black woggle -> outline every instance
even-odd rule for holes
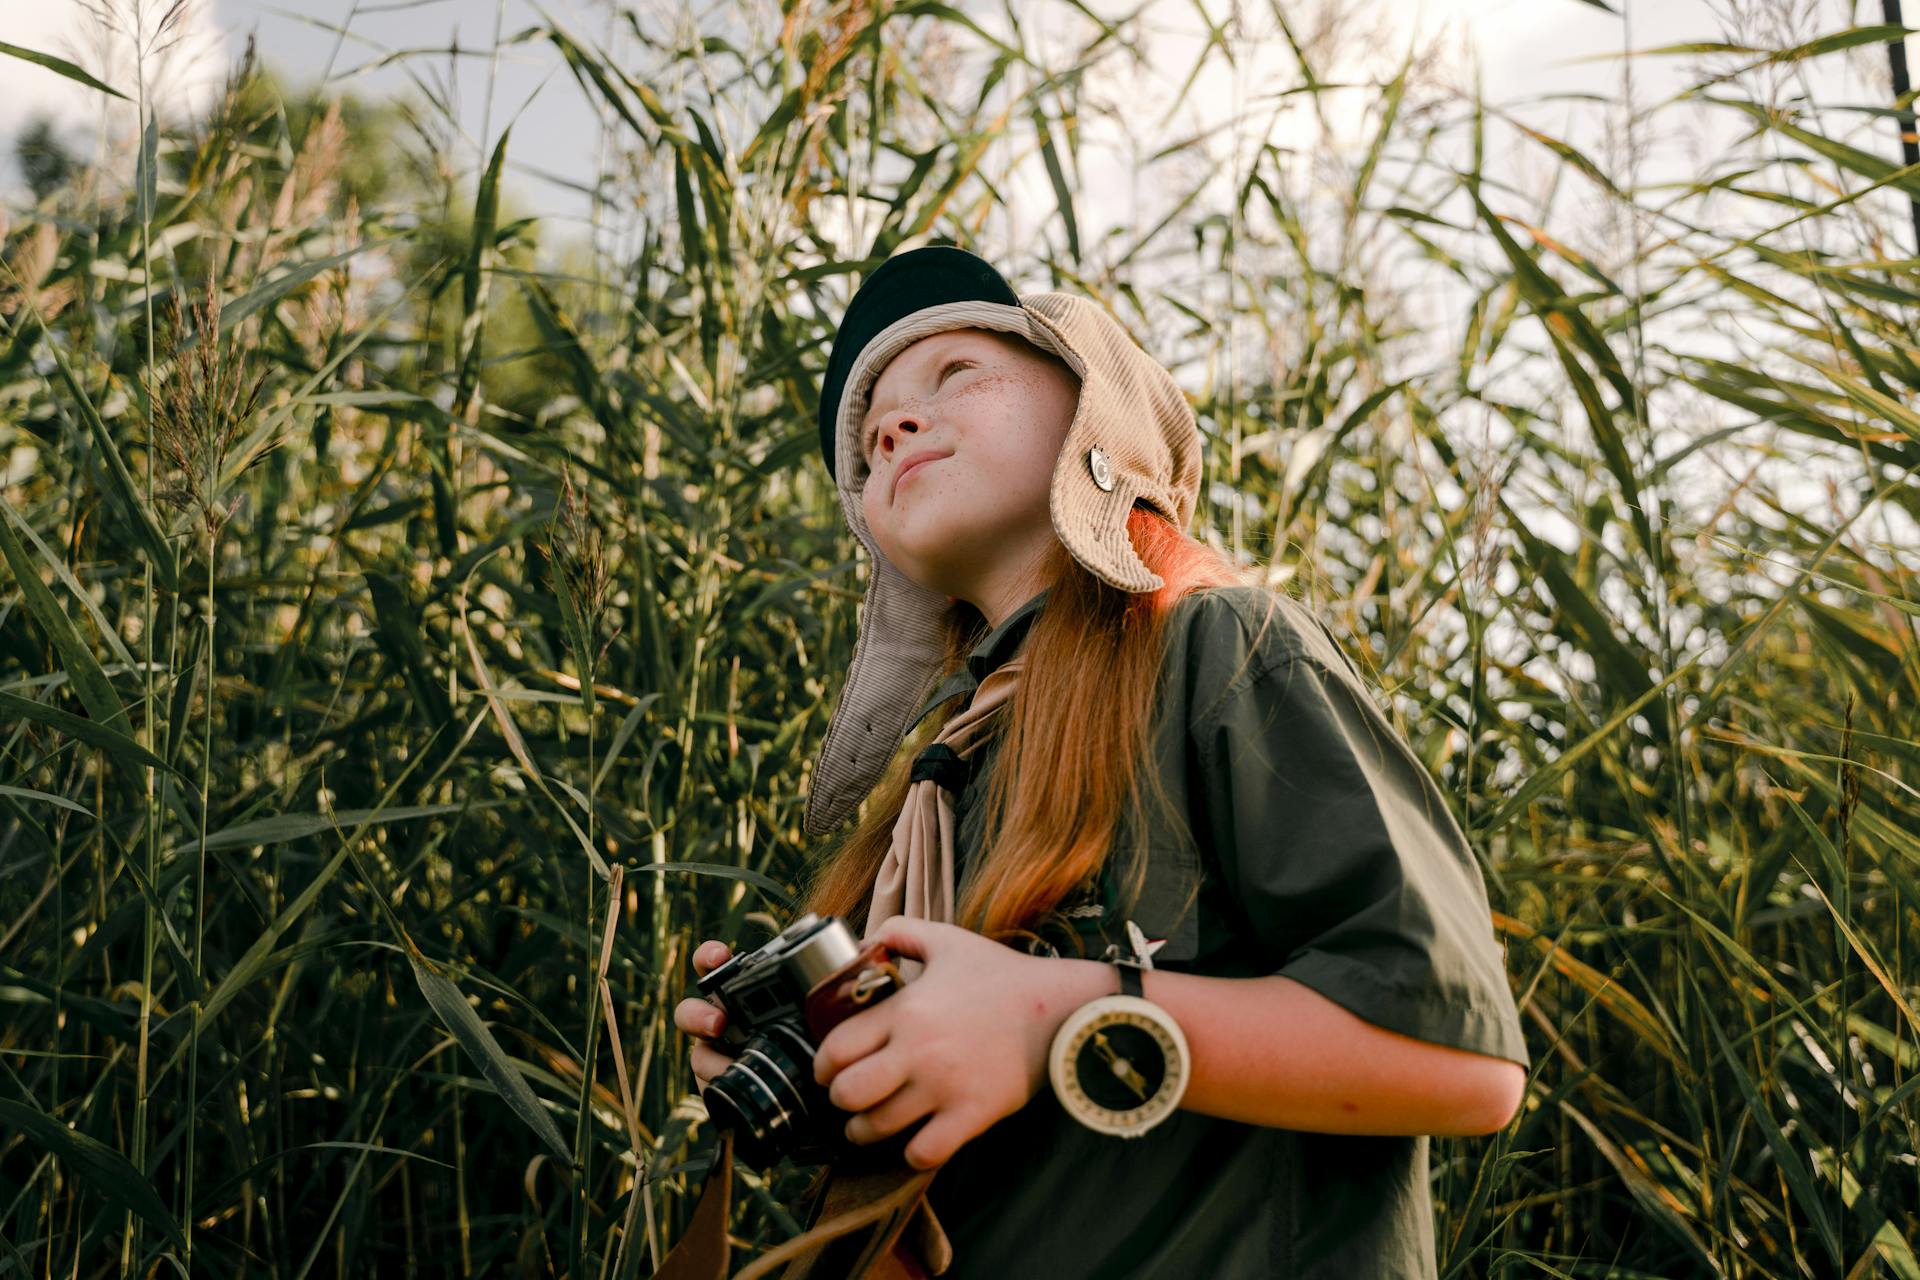
[[[971,774],[971,761],[958,756],[947,743],[936,742],[930,745],[917,755],[913,762],[910,778],[912,783],[931,779],[942,787],[957,795],[964,789]]]

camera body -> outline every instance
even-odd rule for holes
[[[764,1168],[786,1154],[797,1163],[818,1163],[872,1155],[845,1140],[844,1126],[848,1113],[833,1105],[813,1074],[813,1058],[821,1040],[841,1021],[896,992],[906,982],[887,947],[877,942],[861,944],[841,919],[808,912],[758,949],[738,955],[698,979],[699,992],[727,1015],[720,1040],[736,1061],[710,1080],[701,1097],[717,1127],[734,1132],[735,1157]]]

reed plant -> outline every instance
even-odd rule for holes
[[[1097,297],[1182,374],[1207,440],[1199,530],[1323,610],[1452,804],[1482,863],[1534,1058],[1527,1103],[1502,1134],[1430,1145],[1443,1275],[1920,1277],[1920,1036],[1912,943],[1919,899],[1920,277],[1908,219],[1920,174],[1897,163],[1889,107],[1821,106],[1805,71],[1879,53],[1899,32],[1827,7],[1803,38],[1725,37],[1623,58],[1693,70],[1682,95],[1591,104],[1628,134],[1710,122],[1732,142],[1677,184],[1440,84],[1420,57],[1356,64],[1336,6],[1269,5],[1288,79],[1248,98],[1223,198],[1213,139],[1159,135],[1112,87],[1154,48],[1144,23],[1043,6],[1079,43],[1038,39],[1035,9],[839,1],[717,10],[705,28],[612,8],[619,45],[543,15],[491,51],[551,60],[607,124],[586,243],[516,206],[512,169],[531,140],[495,111],[474,149],[424,67],[419,96],[392,104],[285,86],[248,56],[200,118],[148,112],[147,60],[129,88],[44,51],[0,48],[137,102],[138,135],[7,212],[0,284],[0,1275],[645,1275],[680,1235],[715,1145],[670,1017],[700,939],[764,940],[822,847],[801,834],[808,773],[852,647],[863,571],[818,458],[813,408],[835,321],[863,271],[930,236],[972,244],[1026,285]],[[1083,183],[1083,132],[1108,117],[1128,128],[1141,183],[1171,194],[1150,220],[1096,227]],[[740,1171],[739,1257],[791,1235],[803,1170]],[[1172,79],[1192,84],[1248,57],[1243,28],[1222,24]],[[1039,228],[1011,194],[1022,171],[1045,175]],[[1499,161],[1517,147],[1551,174],[1536,191]]]

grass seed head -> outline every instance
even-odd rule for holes
[[[585,496],[571,481],[570,469],[563,467],[561,493],[541,548],[556,576],[569,611],[574,615],[566,629],[569,646],[583,666],[591,659],[596,667],[619,630],[618,625],[596,644],[606,612],[612,584],[611,556],[603,528],[590,510]]]
[[[168,483],[156,496],[175,510],[198,521],[211,544],[238,505],[223,505],[220,476],[259,403],[267,369],[234,334],[222,335],[220,325],[221,306],[217,284],[210,276],[204,289],[188,308],[183,308],[177,291],[170,302],[168,350],[155,375],[143,380],[154,409],[154,444],[168,472]]]

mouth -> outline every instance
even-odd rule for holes
[[[895,475],[889,496],[896,494],[901,483],[911,474],[923,466],[937,461],[950,455],[927,452],[914,457]]]

